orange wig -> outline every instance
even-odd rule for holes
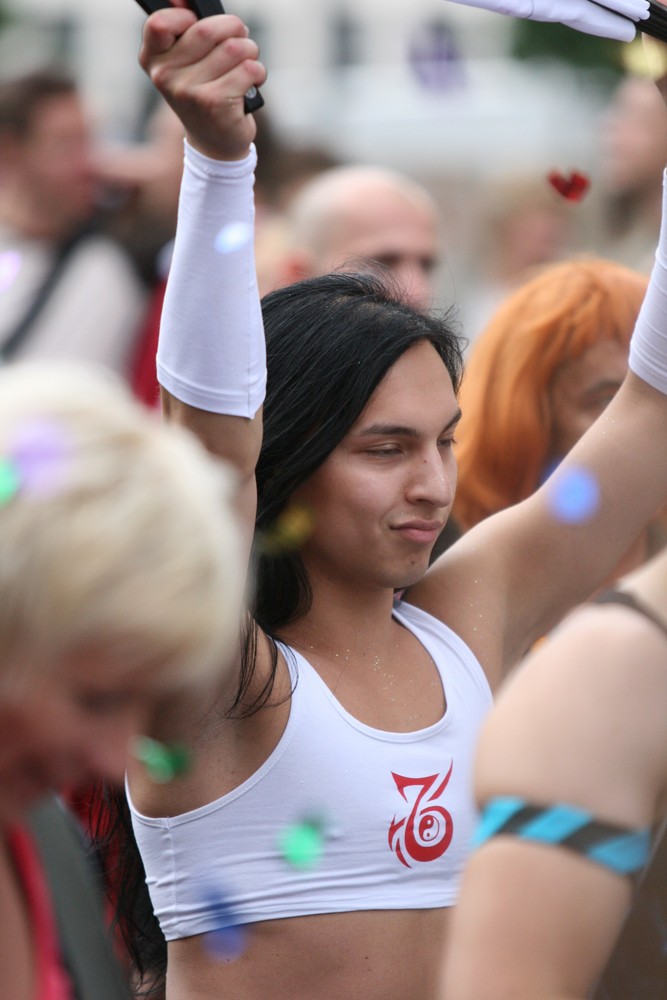
[[[474,345],[461,389],[462,419],[459,426],[457,452],[460,476],[453,516],[464,531],[490,515],[529,496],[541,483],[550,449],[551,423],[549,396],[554,377],[563,364],[578,359],[591,346],[602,340],[614,340],[627,347],[649,279],[619,264],[599,259],[578,259],[549,266],[507,298],[494,315]]]

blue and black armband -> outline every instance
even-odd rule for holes
[[[490,800],[485,807],[472,846],[478,847],[491,838],[500,835],[512,835],[527,841],[567,848],[618,874],[630,876],[637,874],[648,861],[651,845],[651,829],[631,830],[598,820],[592,814],[581,808],[561,803],[549,806],[536,806],[519,797],[498,797]]]

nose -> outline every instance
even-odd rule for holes
[[[420,454],[416,459],[414,470],[407,493],[407,498],[411,503],[425,502],[436,508],[449,508],[453,502],[456,484],[457,473],[456,464],[451,450],[447,451],[445,459],[436,446],[426,454]]]

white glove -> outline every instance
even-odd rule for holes
[[[635,22],[649,17],[649,0],[604,0],[604,5],[593,0],[453,0],[457,2],[513,17],[549,22],[558,22],[582,32],[625,42],[633,41],[636,33]]]

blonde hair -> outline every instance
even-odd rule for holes
[[[244,575],[240,534],[231,506],[234,483],[232,474],[207,454],[194,437],[178,427],[162,424],[155,415],[135,402],[114,377],[82,365],[21,363],[0,370],[0,467],[5,479],[0,501],[0,674],[18,663],[43,669],[76,651],[95,649],[116,660],[121,671],[154,667],[157,687],[183,684],[221,672],[238,642]]]

